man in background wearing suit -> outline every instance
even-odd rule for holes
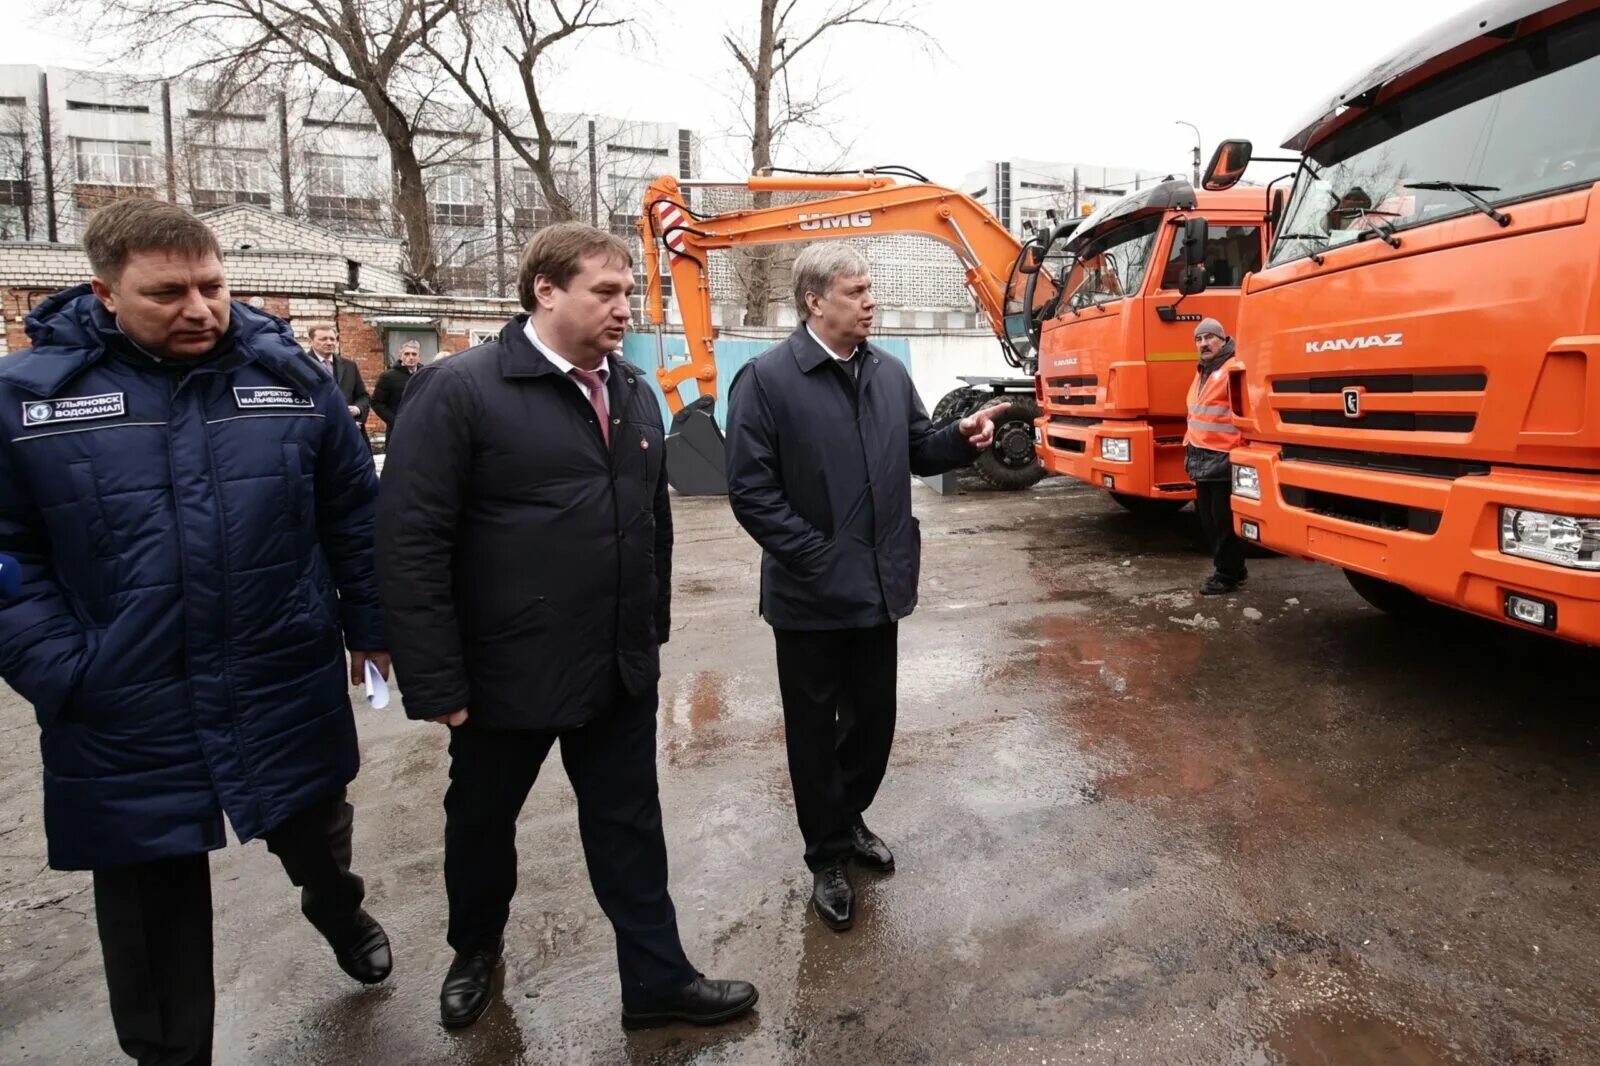
[[[319,322],[310,328],[311,355],[335,381],[351,415],[357,422],[365,439],[367,418],[370,408],[370,399],[359,369],[352,361],[346,360],[337,354],[338,336],[336,326]]]

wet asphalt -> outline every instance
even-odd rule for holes
[[[1024,493],[914,491],[925,537],[920,610],[901,626],[899,734],[888,778],[867,820],[897,852],[897,873],[856,876],[859,916],[853,931],[834,934],[807,912],[809,883],[791,810],[770,632],[755,614],[757,552],[718,499],[678,499],[674,631],[664,654],[659,746],[662,796],[683,942],[702,971],[756,980],[763,996],[754,1015],[721,1029],[626,1033],[619,1027],[613,938],[587,887],[570,787],[550,761],[520,821],[521,886],[508,931],[503,994],[473,1029],[449,1034],[437,1025],[437,985],[449,961],[440,870],[445,730],[359,707],[365,766],[354,787],[357,869],[396,946],[397,970],[386,985],[364,990],[345,978],[298,911],[297,894],[259,842],[213,855],[219,1063],[855,1063],[1536,1064],[1600,1062],[1600,699],[1600,655],[1447,614],[1399,624],[1363,605],[1336,571],[1282,559],[1253,559],[1247,592],[1211,600],[1191,594],[1206,572],[1191,513],[1156,522],[1126,514],[1101,493],[1058,478]],[[46,869],[32,711],[7,690],[0,697],[0,1062],[116,1063],[87,875]]]

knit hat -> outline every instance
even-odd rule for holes
[[[1212,334],[1220,338],[1226,339],[1227,334],[1220,322],[1216,318],[1206,317],[1196,327],[1194,333],[1196,339],[1205,334]]]

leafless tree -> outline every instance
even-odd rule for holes
[[[797,128],[816,126],[833,98],[825,81],[797,94],[791,91],[791,68],[818,40],[847,27],[877,28],[916,38],[927,48],[933,42],[912,19],[916,5],[898,0],[837,0],[820,14],[804,10],[803,0],[758,0],[760,11],[754,34],[726,32],[724,42],[748,80],[750,108],[749,132],[752,173],[768,173],[774,165],[774,153]],[[766,326],[774,289],[774,264],[779,253],[774,245],[751,249],[742,272],[745,283],[745,326]],[[770,193],[757,193],[754,206],[761,210],[771,205]]]
[[[108,43],[122,43],[133,57],[179,54],[195,56],[181,74],[202,74],[221,85],[243,86],[292,77],[303,71],[360,95],[385,143],[394,180],[393,201],[410,259],[410,283],[422,292],[435,290],[438,269],[423,161],[419,153],[418,103],[431,99],[427,72],[414,64],[419,40],[468,0],[204,0],[81,0],[80,7],[93,16],[83,22],[96,37]]]
[[[624,26],[628,19],[609,16],[605,0],[476,0],[471,6],[464,1],[452,4],[451,19],[433,27],[420,38],[421,46],[488,122],[534,177],[547,210],[555,221],[578,218],[578,207],[556,172],[556,141],[543,102],[539,65],[553,47],[582,34]],[[495,86],[514,81],[521,95],[515,102],[505,99]],[[534,135],[530,140],[522,123],[524,116],[532,123]]]

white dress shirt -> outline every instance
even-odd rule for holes
[[[857,349],[853,348],[849,356],[840,356],[832,350],[830,346],[823,341],[807,323],[806,326],[807,331],[810,335],[824,351],[828,352],[831,357],[838,362],[847,363],[855,356]]]
[[[536,349],[542,353],[560,372],[564,378],[580,390],[586,399],[590,399],[589,391],[583,383],[571,375],[572,370],[577,369],[574,364],[545,344],[539,337],[530,316],[525,326],[525,334]],[[608,383],[610,370],[609,360],[605,360],[596,369],[604,386]],[[600,390],[600,400],[608,416],[610,412],[609,389],[603,386]]]

